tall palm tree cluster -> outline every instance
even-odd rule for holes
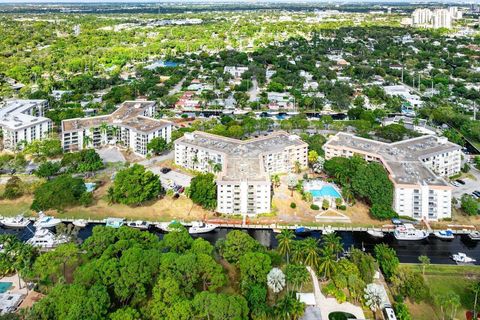
[[[283,229],[281,233],[277,235],[278,245],[278,250],[281,255],[285,256],[288,264],[291,262],[297,264],[302,264],[311,267],[319,273],[323,278],[328,279],[335,273],[340,254],[343,250],[343,246],[340,237],[334,233],[323,235],[322,240],[323,241],[310,237],[303,240],[295,240],[295,234],[290,230]]]
[[[32,246],[21,241],[14,235],[5,234],[0,236],[0,276],[10,274],[15,272],[18,275],[20,284],[21,286],[20,277],[30,273],[33,262],[38,254],[37,250]]]

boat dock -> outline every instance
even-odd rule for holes
[[[216,219],[211,219],[204,222],[218,225],[220,228],[244,229],[263,230],[269,229],[277,231],[283,229],[294,230],[299,227],[302,226],[306,227],[312,231],[321,231],[328,230],[348,232],[356,232],[379,231],[386,233],[390,233],[394,231],[396,225],[385,225],[381,227],[357,227],[345,225],[331,225],[323,224],[309,225],[311,224],[303,225],[264,224],[246,223],[239,221],[237,223],[227,222]],[[476,230],[475,226],[471,225],[450,225],[446,226],[456,235],[467,235]],[[90,224],[105,224],[106,220],[92,219],[83,219]],[[81,219],[61,218],[63,223],[73,223],[73,221]],[[432,229],[429,225],[427,229],[418,229],[427,231],[429,233],[443,230],[445,229]],[[144,221],[153,226],[160,223],[164,223],[169,221]],[[191,222],[177,221],[187,227],[191,226]],[[33,217],[25,217],[31,221],[37,220]],[[130,220],[124,219],[126,223],[136,220]]]

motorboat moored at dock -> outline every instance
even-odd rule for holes
[[[421,240],[427,238],[429,235],[428,231],[416,229],[412,224],[405,224],[396,227],[394,233],[394,237],[398,240]]]
[[[0,219],[0,225],[2,225],[7,228],[14,228],[19,229],[27,227],[30,223],[30,220],[25,218],[21,215],[17,215],[19,216],[11,217],[7,217]]]

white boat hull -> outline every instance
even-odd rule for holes
[[[30,223],[30,221],[26,220],[25,222],[19,223],[10,222],[2,221],[0,223],[3,227],[7,228],[18,229],[27,227]]]
[[[368,230],[367,233],[371,236],[377,238],[382,238],[384,237],[384,233],[381,231],[372,230]]]
[[[81,228],[85,228],[88,224],[89,223],[83,220],[75,220],[71,223],[75,226]]]
[[[397,240],[406,241],[416,241],[425,239],[429,236],[428,235],[426,232],[422,232],[424,233],[418,235],[412,236],[405,236],[395,233],[394,232],[394,236]]]
[[[189,231],[189,234],[196,234],[207,233],[212,231],[216,229],[218,227],[215,225],[207,225],[204,227],[190,227],[188,231]]]

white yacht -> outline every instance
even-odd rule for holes
[[[434,235],[438,238],[444,240],[453,240],[455,237],[454,233],[449,229],[445,230],[443,230],[434,232]]]
[[[192,226],[188,229],[188,231],[190,234],[194,234],[207,233],[212,231],[216,229],[217,227],[217,225],[211,224],[207,224],[203,222],[192,222]]]
[[[480,241],[480,232],[478,231],[474,231],[470,233],[469,232],[468,236],[470,239],[476,241]]]
[[[469,257],[464,253],[458,252],[460,253],[454,254],[453,254],[451,258],[458,264],[462,265],[465,264],[472,264],[477,261],[476,260],[470,257]]]
[[[50,216],[47,216],[40,212],[39,217],[35,222],[34,225],[37,228],[52,228],[56,226],[62,222],[61,220]]]
[[[427,231],[423,230],[419,230],[415,228],[412,224],[404,224],[406,225],[401,225],[395,228],[394,235],[397,240],[421,240],[426,238],[430,235]]]
[[[60,244],[68,242],[68,237],[64,236],[58,236],[53,233],[47,229],[41,228],[37,228],[35,232],[33,237],[28,240],[27,239],[27,243],[37,247],[44,248],[54,248]]]
[[[367,233],[371,236],[375,238],[382,238],[384,237],[384,233],[382,231],[374,229],[370,229],[366,231],[368,232]]]
[[[19,216],[11,217],[7,217],[0,219],[0,224],[8,228],[23,228],[27,227],[30,223],[30,220],[25,218],[21,215],[17,215]]]
[[[131,221],[127,223],[127,226],[143,230],[145,230],[149,229],[150,225],[149,223],[145,221],[138,220],[136,221]]]
[[[76,227],[80,228],[84,228],[88,225],[88,221],[84,219],[78,219],[76,220],[75,220],[71,223]]]

